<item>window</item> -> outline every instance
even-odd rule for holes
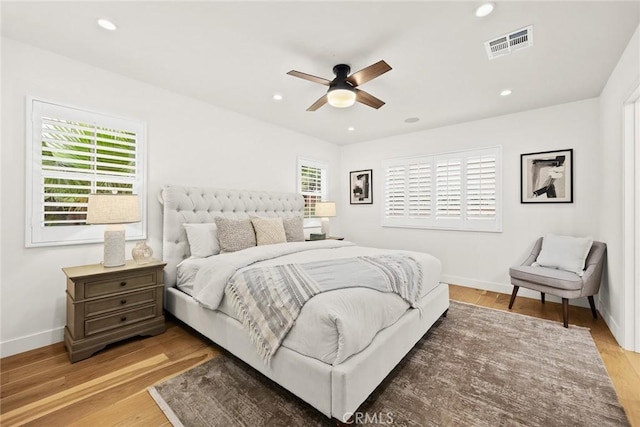
[[[320,226],[320,222],[319,218],[315,218],[315,206],[316,202],[326,200],[327,194],[327,172],[328,168],[326,164],[311,160],[300,158],[298,160],[298,190],[303,196],[305,200],[304,217],[305,226],[310,227]]]
[[[488,231],[501,232],[501,175],[500,171],[501,147],[494,147],[477,150],[472,150],[417,157],[387,160],[383,162],[384,178],[385,183],[384,192],[383,226]]]
[[[142,223],[126,225],[127,238],[133,240],[146,238],[146,202],[144,170],[145,123],[138,121],[114,117],[29,98],[28,103],[27,159],[26,236],[26,246],[44,246],[96,242],[103,241],[104,226],[91,226],[86,224],[87,197],[89,193],[111,192],[115,191],[126,194],[139,194]]]

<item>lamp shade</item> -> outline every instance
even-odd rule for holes
[[[330,105],[337,108],[346,108],[352,106],[355,102],[356,98],[356,94],[353,89],[343,88],[336,88],[334,89],[330,89],[327,94],[327,100]]]
[[[103,193],[99,194],[90,194],[88,198],[88,206],[86,224],[120,224],[140,222],[140,213],[138,196],[131,194],[116,194]]]
[[[336,217],[336,209],[335,202],[317,202],[315,205],[315,217]]]

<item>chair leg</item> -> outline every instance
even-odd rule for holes
[[[519,286],[515,286],[514,284],[514,287],[510,300],[508,308],[511,309],[515,300],[517,294],[519,289]]]
[[[563,324],[565,328],[568,328],[568,298],[562,298],[563,314]]]
[[[543,292],[541,292],[541,300],[542,304],[545,304],[545,293]]]
[[[595,319],[597,319],[597,313],[593,296],[588,296],[588,299],[593,317]]]

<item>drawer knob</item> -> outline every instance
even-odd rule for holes
[[[127,317],[125,316],[123,316],[119,319],[123,322],[127,320]]]
[[[120,302],[121,305],[123,305],[127,303],[127,300],[126,299],[122,299]]]
[[[126,282],[121,282],[120,285],[121,286],[123,287],[126,286],[127,282],[125,281]]]

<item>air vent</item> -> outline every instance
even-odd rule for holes
[[[485,42],[485,48],[489,59],[493,59],[510,54],[516,51],[529,47],[533,45],[533,26],[529,26],[524,28],[519,29]]]

